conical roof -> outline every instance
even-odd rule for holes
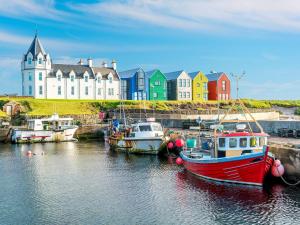
[[[27,55],[30,52],[33,56],[35,59],[40,52],[43,56],[47,54],[46,53],[38,37],[37,36],[36,34],[31,44],[29,50],[28,48]]]

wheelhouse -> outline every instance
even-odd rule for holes
[[[163,136],[163,131],[162,127],[160,123],[152,122],[145,122],[147,123],[142,123],[132,124],[131,129],[131,131],[129,137],[159,137]]]

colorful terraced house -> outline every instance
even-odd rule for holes
[[[143,69],[141,68],[134,68],[136,69],[126,70],[128,71],[119,72],[119,75],[121,79],[121,99],[128,100],[146,100],[147,98],[146,88],[145,79],[145,73]]]
[[[231,97],[231,89],[230,80],[227,75],[223,72],[210,72],[212,73],[206,75],[208,79],[208,91],[209,89],[208,96],[208,100],[229,100]]]
[[[154,70],[152,70],[145,73],[146,93],[148,93],[148,95],[147,99],[150,100],[167,100],[167,79],[166,77],[160,70],[156,69]]]
[[[196,71],[196,72],[189,73],[190,77],[193,79],[192,84],[192,99],[195,101],[207,101],[208,99],[208,79],[204,73],[200,71]]]
[[[183,70],[179,71],[177,71],[168,73],[164,73],[167,78],[168,100],[192,100],[192,78]]]

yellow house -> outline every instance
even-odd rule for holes
[[[207,101],[208,99],[208,79],[204,73],[200,71],[196,71],[198,72],[189,73],[193,81],[192,82],[192,94],[193,100],[198,101]]]

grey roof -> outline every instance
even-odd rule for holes
[[[199,73],[200,72],[202,71],[195,71],[197,72],[193,72],[189,73],[190,76],[193,80]]]
[[[70,72],[73,71],[76,75],[76,77],[83,77],[83,74],[87,71],[91,79],[94,75],[92,69],[87,65],[78,65],[60,64],[52,64],[52,70],[50,76],[56,76],[56,74],[58,70],[62,71],[63,75],[63,77],[69,77]]]
[[[113,76],[115,80],[119,80],[119,76],[118,74],[113,68],[109,67],[92,67],[93,70],[96,76],[97,73],[101,73],[102,77],[102,79],[108,79],[108,75],[111,73]]]
[[[180,70],[181,71],[170,72],[168,73],[164,73],[165,77],[166,75],[167,80],[172,80],[177,79],[179,75],[183,72],[184,72],[184,70]]]
[[[36,59],[38,54],[41,53],[44,57],[46,54],[46,53],[40,41],[37,36],[36,34],[28,50],[26,55],[30,52],[33,56],[34,59]]]
[[[214,73],[206,74],[206,75],[208,79],[208,81],[213,81],[218,80],[221,76],[222,74],[223,76],[224,72],[218,72]]]
[[[145,76],[146,78],[150,78],[153,74],[154,72],[158,70],[159,69],[153,69],[153,70],[145,72]]]
[[[121,79],[124,78],[132,78],[130,77],[134,76],[135,73],[141,70],[143,71],[143,69],[141,68],[136,68],[134,69],[127,70],[125,71],[119,72],[119,75]]]
[[[117,72],[112,68],[96,67],[90,67],[87,65],[79,65],[61,64],[52,64],[52,70],[50,74],[50,77],[55,77],[58,70],[62,71],[63,75],[63,77],[69,77],[70,72],[73,70],[77,78],[83,78],[83,74],[86,72],[88,73],[90,78],[95,78],[95,75],[99,72],[101,73],[102,77],[102,79],[108,79],[109,72],[110,74],[111,72],[114,77],[114,79],[119,79]]]

